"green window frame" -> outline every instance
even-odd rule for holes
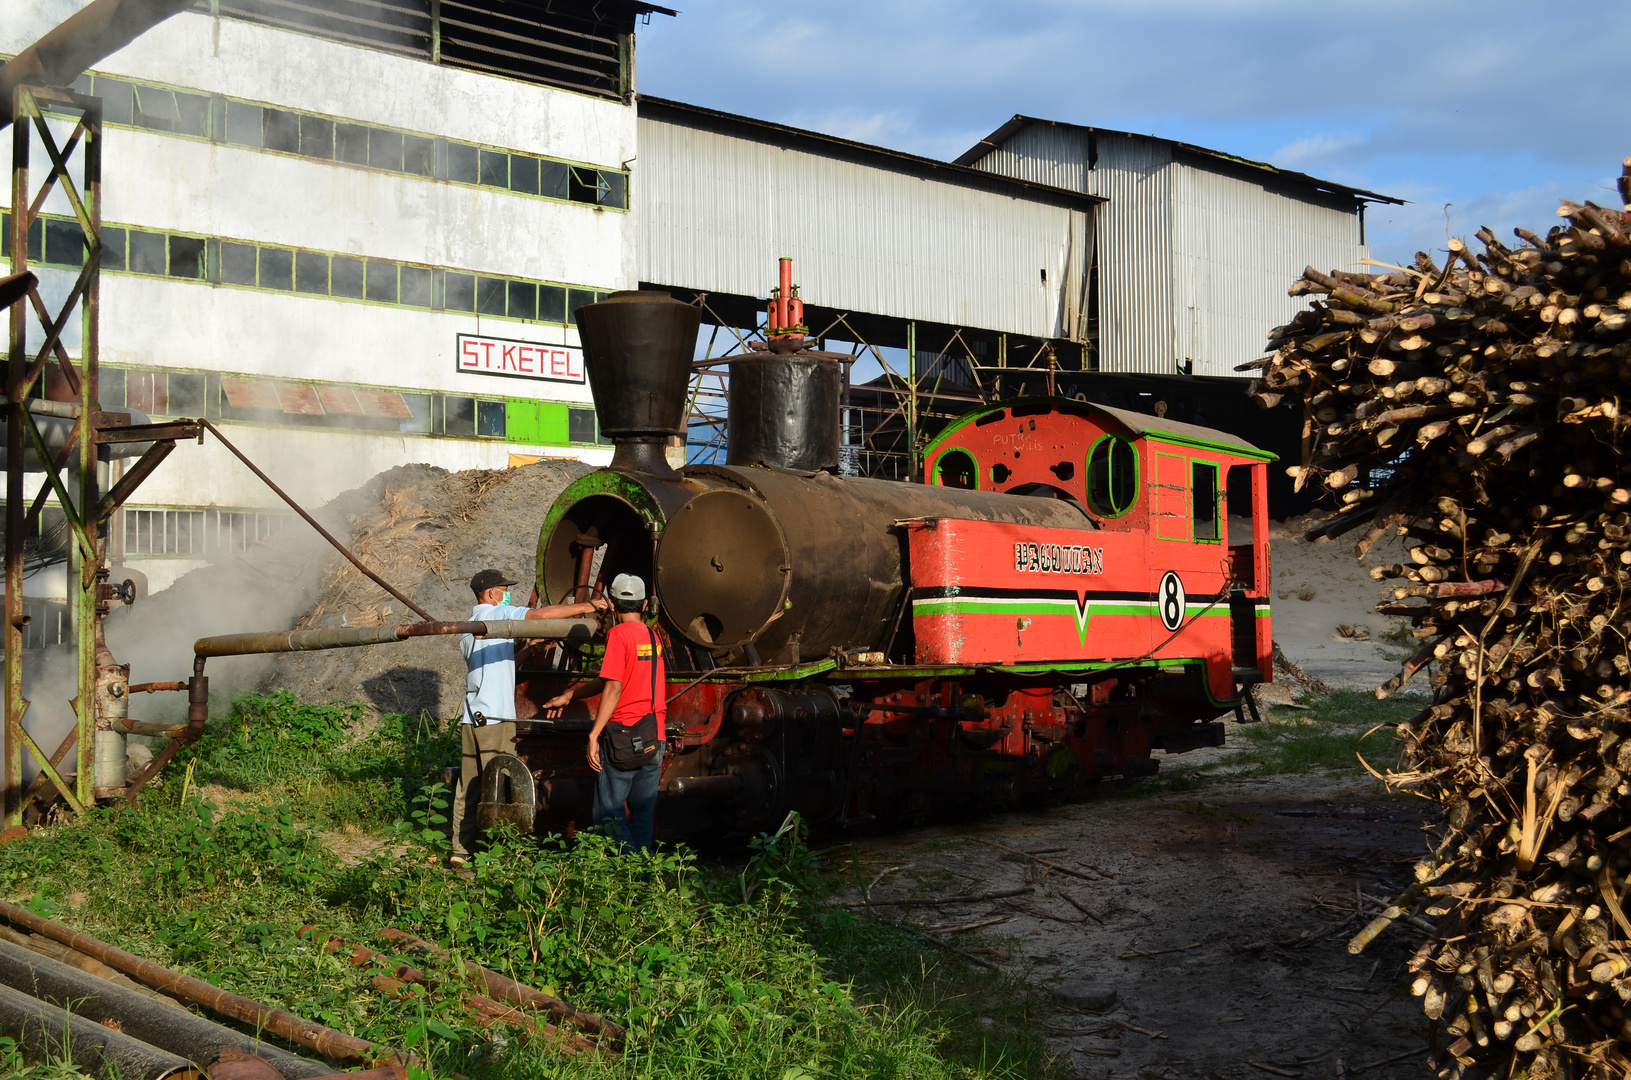
[[[74,90],[103,98],[105,124],[180,137],[473,187],[496,188],[521,196],[629,212],[631,175],[626,171],[456,141],[430,135],[165,85],[87,73],[74,80]]]
[[[605,299],[609,292],[563,284],[475,274],[451,268],[432,267],[358,255],[292,248],[237,239],[148,230],[120,225],[103,226],[103,270],[113,273],[198,281],[231,287],[424,310],[469,313],[524,322],[572,326],[568,315],[579,307]],[[39,215],[29,235],[29,263],[56,268],[77,269],[84,265],[85,247],[76,220],[58,215]],[[0,211],[0,259],[10,256],[10,210]]]
[[[978,461],[972,452],[960,446],[953,446],[945,449],[936,460],[933,476],[933,482],[935,486],[975,490],[980,490],[980,478]],[[966,483],[947,483],[949,467],[956,470],[955,477],[966,481]]]
[[[1217,462],[1192,459],[1190,473],[1192,539],[1199,543],[1222,543],[1220,468]]]
[[[1085,460],[1085,488],[1089,507],[1101,517],[1116,518],[1124,516],[1137,506],[1140,492],[1140,455],[1132,440],[1114,433],[1106,433],[1091,445]]]

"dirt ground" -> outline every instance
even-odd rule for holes
[[[1363,564],[1354,559],[1354,542],[1360,534],[1352,533],[1338,539],[1311,543],[1302,539],[1306,518],[1271,524],[1272,611],[1274,638],[1289,658],[1310,675],[1332,686],[1374,688],[1397,674],[1402,660],[1415,648],[1383,637],[1403,621],[1375,614],[1374,606],[1389,584],[1370,579],[1371,566],[1409,560],[1395,536],[1379,541]]]
[[[1378,909],[1411,879],[1411,866],[1424,851],[1422,802],[1384,796],[1375,782],[1308,774],[1259,779],[1218,778],[1195,790],[1151,794],[1149,784],[1107,785],[1091,802],[950,827],[925,828],[862,842],[855,849],[874,900],[991,893],[1030,886],[1026,895],[978,903],[872,909],[1050,991],[1076,980],[1115,990],[1116,1003],[1102,1010],[1059,1008],[1049,1022],[1049,1051],[1068,1062],[1065,1074],[1100,1080],[1137,1076],[1146,1080],[1262,1080],[1267,1077],[1391,1080],[1419,1074],[1427,1055],[1426,1022],[1404,983],[1403,965],[1421,932],[1396,923],[1360,957],[1347,953],[1347,941]],[[1063,869],[1052,869],[1003,848],[1034,853]]]

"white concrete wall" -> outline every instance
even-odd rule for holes
[[[105,146],[103,217],[107,222],[397,260],[612,290],[631,280],[628,259],[634,239],[629,214],[586,205],[519,196],[496,188],[481,188],[309,160],[295,156],[123,128],[109,128]],[[152,177],[174,177],[163,183],[141,182]]]
[[[232,442],[304,507],[320,506],[336,495],[359,486],[378,473],[402,464],[429,464],[452,470],[506,468],[510,453],[533,452],[495,440],[479,440],[235,424],[223,424],[222,430]],[[216,440],[206,436],[204,444],[181,443],[139,490],[130,505],[153,506],[197,506],[283,508],[283,504]],[[555,448],[554,456],[576,456],[570,448]]]
[[[109,274],[103,277],[102,361],[107,363],[218,371],[226,373],[350,383],[393,388],[590,403],[588,385],[527,380],[456,371],[456,334],[478,334],[549,344],[578,345],[576,329],[474,315],[389,307],[373,303],[249,290],[200,282]]]
[[[612,291],[637,283],[634,215],[127,128],[109,128],[104,144],[103,219],[112,224],[314,249]],[[636,156],[635,109],[600,98],[442,67],[239,21],[185,12],[93,67],[104,74],[609,168],[620,168]],[[104,363],[361,384],[401,389],[589,403],[588,386],[490,377],[455,370],[455,340],[458,332],[576,346],[576,331],[558,326],[112,273],[102,276],[101,356]],[[453,470],[506,467],[512,453],[609,461],[609,448],[533,446],[501,441],[228,424],[222,430],[295,498],[314,507],[394,466],[420,462]],[[180,445],[138,492],[131,505],[275,509],[277,500],[216,442]],[[83,0],[10,0],[0,18],[0,52],[16,53],[83,6]],[[173,558],[132,558],[159,588],[196,562]],[[73,274],[41,270],[46,294],[65,294]],[[58,194],[46,212],[71,212]],[[78,352],[77,325],[66,340]]]
[[[167,21],[95,66],[96,71],[271,104],[615,168],[635,157],[636,135],[633,109],[602,98],[445,67],[236,20],[186,12]],[[0,24],[0,52],[17,53],[86,4],[80,0],[6,0]]]

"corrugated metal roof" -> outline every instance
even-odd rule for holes
[[[1060,338],[1072,232],[1086,233],[1078,219],[1099,200],[821,136],[790,138],[790,129],[732,118],[727,125],[703,110],[642,102],[639,130],[640,159],[633,185],[635,217],[640,234],[638,280],[676,288],[757,297],[774,285],[776,257],[790,256],[806,302],[840,310],[1042,338]]]
[[[865,163],[986,190],[1005,190],[1017,196],[1078,206],[1104,201],[1078,188],[1064,188],[996,174],[959,163],[950,163],[822,133],[681,102],[640,94],[635,99],[640,116],[693,127],[704,127],[752,139],[773,140],[817,154]]]
[[[1215,162],[1257,171],[1294,186],[1306,187],[1314,191],[1373,202],[1403,205],[1404,200],[1318,178],[1304,173],[1279,168],[1270,164],[1207,148],[1155,136],[1017,115],[955,160],[958,165],[971,166],[1002,146],[1023,130],[1034,126],[1096,133],[1100,135],[1163,143],[1175,149],[1209,158]]]
[[[1091,402],[1091,407],[1112,415],[1137,437],[1165,435],[1182,441],[1232,447],[1270,458],[1275,457],[1242,438],[1214,428],[1181,422]]]

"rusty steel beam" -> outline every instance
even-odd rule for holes
[[[109,418],[121,415],[101,413],[98,418],[103,424],[97,429],[96,442],[105,445],[115,445],[201,438],[201,421],[186,420],[142,425],[132,425],[115,422],[108,424]]]
[[[97,507],[95,517],[98,522],[108,520],[136,489],[165,459],[175,449],[175,442],[169,439],[154,442],[101,499]]]
[[[23,417],[27,395],[17,393],[28,367],[26,305],[11,304],[6,405],[7,423],[5,564],[4,681],[5,708],[0,787],[5,823],[19,825],[22,813],[22,723],[28,704],[22,688],[24,541],[25,511]],[[11,205],[18,210],[10,216],[13,276],[26,273],[28,216],[22,209],[28,206],[29,131],[24,124],[13,129]],[[14,94],[6,94],[0,104],[0,110],[11,113]]]
[[[215,425],[206,420],[199,420],[199,424],[210,432],[235,456],[332,546],[362,573],[426,622],[434,621],[428,613],[370,569],[355,555],[278,486],[226,438]]]
[[[0,277],[0,311],[5,309],[25,298],[37,284],[37,278],[32,272],[25,271]]]
[[[400,1056],[388,1048],[312,1022],[279,1009],[273,1009],[200,980],[170,970],[56,922],[37,916],[22,907],[0,901],[0,918],[86,954],[165,993],[202,1004],[213,1011],[307,1047],[335,1061],[359,1064],[400,1060]]]
[[[192,6],[193,0],[94,0],[0,68],[0,129],[14,120],[13,95],[19,86],[28,83],[65,87],[96,62],[114,53],[160,23]]]
[[[624,1039],[626,1031],[623,1027],[594,1013],[583,1011],[560,999],[468,961],[459,961],[465,977],[481,986],[489,996],[512,1005],[545,1010],[581,1029],[618,1042]],[[451,959],[450,954],[440,946],[414,936],[394,927],[387,927],[378,934],[381,939],[445,960]]]

